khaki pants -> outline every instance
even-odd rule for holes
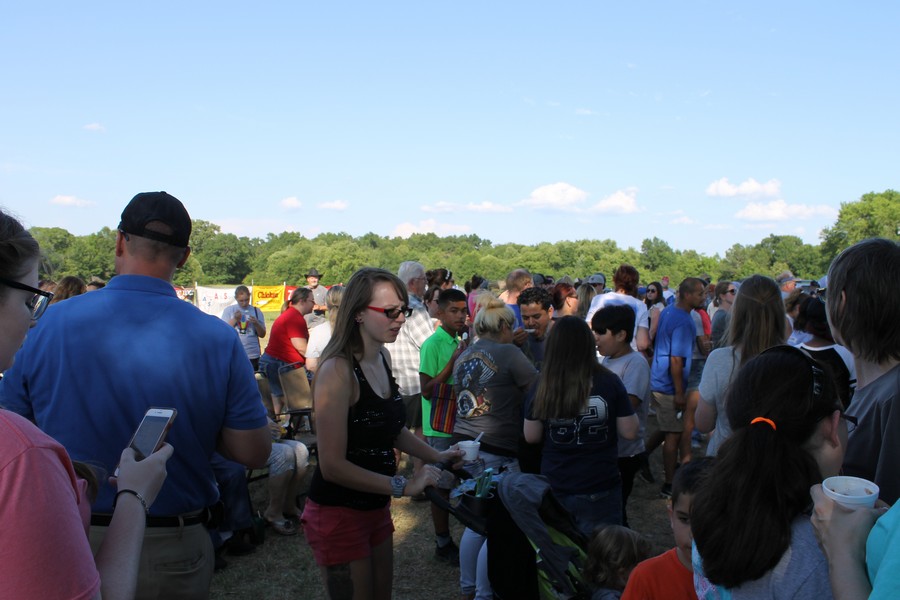
[[[214,566],[214,549],[207,529],[201,523],[185,527],[148,527],[145,531],[135,600],[199,599],[208,597]],[[109,527],[91,526],[90,531],[90,543],[95,555]]]

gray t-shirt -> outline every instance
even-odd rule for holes
[[[602,358],[601,364],[617,375],[622,381],[628,394],[637,397],[641,403],[635,410],[639,420],[639,429],[637,437],[633,440],[627,440],[620,436],[618,440],[618,457],[630,457],[645,451],[644,437],[645,433],[648,408],[651,397],[650,376],[650,366],[643,354],[632,352],[626,355],[615,359],[607,357]]]
[[[239,336],[242,346],[250,359],[257,359],[261,357],[259,337],[255,327],[247,321],[247,317],[252,316],[262,323],[265,323],[265,319],[260,310],[250,304],[246,309],[241,309],[239,305],[235,304],[225,308],[221,316],[222,320],[228,322],[233,318],[234,314],[239,312],[243,313],[244,328],[239,325],[234,327]]]
[[[726,412],[725,398],[728,387],[737,373],[740,363],[740,353],[730,346],[712,351],[706,360],[699,387],[701,401],[715,407],[716,413],[716,419],[715,430],[710,439],[707,450],[707,456],[715,456],[721,444],[731,435],[732,431]]]
[[[730,312],[720,308],[715,312],[711,322],[711,340],[714,349],[723,347],[726,342],[726,335],[728,327],[730,323]]]
[[[818,544],[808,516],[800,515],[791,523],[791,540],[789,546],[775,566],[759,579],[747,582],[737,587],[729,589],[732,600],[832,600],[833,596],[830,584],[827,561]],[[701,560],[694,545],[692,556],[695,585],[700,600],[709,600],[720,597],[703,576]]]
[[[857,388],[846,414],[857,417],[859,423],[849,437],[843,465],[843,474],[861,477],[875,482],[880,488],[880,498],[889,504],[894,504],[900,497],[900,406],[893,406],[900,402],[900,364],[863,387]]]
[[[539,374],[519,348],[512,344],[502,344],[482,338],[467,348],[457,359],[453,372],[458,411],[453,434],[455,438],[473,439],[482,432],[481,449],[488,452],[512,456],[516,455],[523,428],[523,404],[525,392]]]

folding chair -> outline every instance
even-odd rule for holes
[[[309,450],[311,456],[315,453],[317,444],[315,430],[313,400],[306,369],[299,363],[292,363],[279,368],[279,378],[284,394],[286,409],[284,414],[289,415],[288,436],[303,443]]]

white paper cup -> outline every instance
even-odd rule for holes
[[[470,441],[462,441],[457,444],[459,449],[464,450],[464,460],[468,462],[474,461],[478,459],[480,444],[480,442]]]
[[[848,476],[834,476],[824,480],[822,485],[825,495],[841,505],[850,508],[856,508],[860,507],[873,508],[879,495],[880,489],[876,484],[865,479]]]

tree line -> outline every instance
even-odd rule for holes
[[[734,244],[721,255],[707,256],[692,250],[676,250],[658,237],[643,240],[640,249],[620,248],[614,240],[583,240],[525,245],[512,243],[496,245],[476,235],[440,237],[432,233],[391,238],[369,233],[356,238],[346,233],[324,233],[309,239],[295,232],[269,233],[265,239],[242,237],[222,232],[219,226],[207,221],[193,220],[192,253],[185,266],[176,273],[175,281],[177,285],[254,283],[259,285],[294,284],[304,281],[304,275],[312,266],[324,274],[323,284],[344,283],[359,266],[378,266],[395,272],[401,261],[416,260],[430,268],[444,267],[452,271],[459,286],[474,274],[494,280],[501,279],[511,270],[524,267],[533,272],[562,276],[583,277],[598,271],[610,275],[622,262],[637,267],[645,284],[667,275],[675,283],[686,277],[706,273],[714,279],[738,279],[756,273],[775,275],[787,268],[798,277],[814,279],[824,274],[833,258],[844,248],[870,236],[900,240],[900,193],[890,189],[880,193],[867,193],[856,201],[843,203],[834,225],[822,231],[820,244],[807,244],[795,235],[770,235],[753,245]],[[39,242],[44,256],[40,276],[55,279],[66,275],[107,280],[114,274],[115,230],[106,227],[86,236],[76,236],[61,228],[33,227],[30,231]]]

